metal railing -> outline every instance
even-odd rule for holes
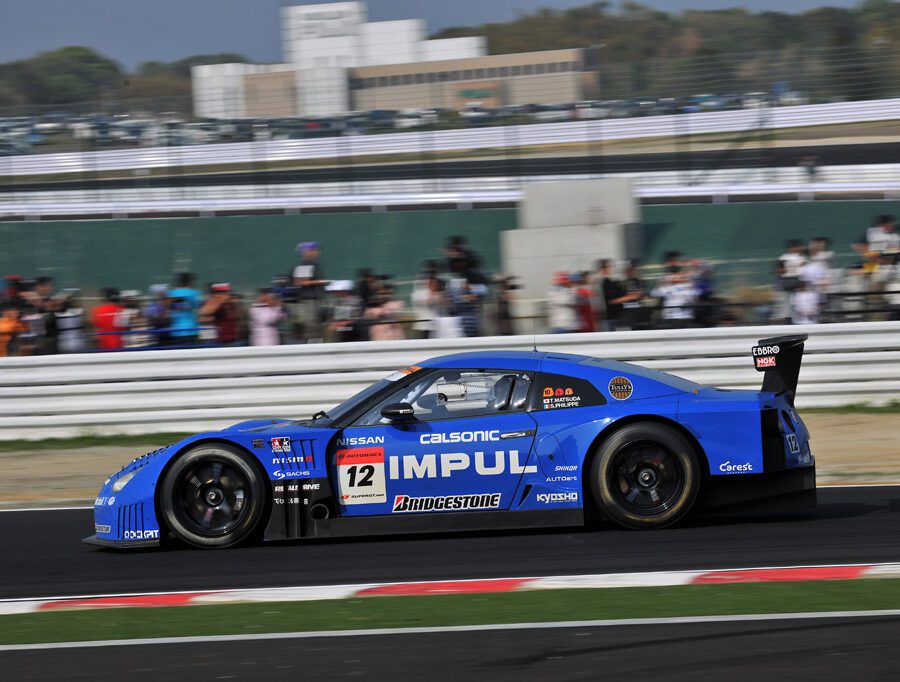
[[[375,207],[401,205],[516,203],[522,199],[524,185],[536,182],[586,179],[597,176],[575,174],[514,177],[434,178],[415,180],[358,181],[325,183],[198,186],[184,185],[166,188],[91,189],[24,192],[17,191],[0,194],[0,215],[16,215],[33,217],[81,214],[111,214],[123,216],[161,211],[189,211],[204,213],[226,210],[299,209],[326,207]],[[828,194],[861,195],[891,199],[900,197],[900,164],[820,167],[812,180],[802,168],[733,168],[701,173],[686,171],[650,171],[642,173],[605,173],[603,177],[626,177],[632,180],[635,193],[640,199],[657,200],[687,196],[711,198],[721,202],[737,197],[782,195],[787,198],[809,199]],[[698,182],[686,184],[694,176]]]
[[[280,417],[300,418],[334,405],[394,369],[434,356],[452,352],[498,349],[530,350],[534,342],[542,350],[586,354],[636,363],[677,374],[698,382],[728,388],[759,389],[761,377],[753,368],[748,349],[760,338],[791,333],[809,334],[798,391],[798,406],[837,406],[860,403],[880,404],[900,398],[900,321],[821,325],[668,330],[415,341],[162,351],[0,359],[0,440],[72,436],[84,433],[154,433],[219,428],[243,419]]]
[[[798,127],[900,120],[900,99],[877,100],[769,108],[718,111],[621,119],[585,120],[478,128],[295,140],[269,140],[249,142],[11,156],[0,160],[0,177],[61,176],[72,174],[92,177],[104,173],[150,169],[185,169],[197,166],[223,167],[238,165],[261,169],[291,162],[319,162],[326,160],[361,158],[390,159],[433,157],[436,152],[482,153],[484,149],[497,150],[547,147],[553,145],[574,145],[581,148],[581,153],[589,153],[592,144],[615,141],[768,131]],[[762,141],[761,146],[766,147],[770,141]]]

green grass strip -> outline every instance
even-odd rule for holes
[[[868,579],[853,581],[833,581],[681,586],[677,587],[550,590],[498,594],[401,597],[375,597],[305,602],[70,611],[0,616],[0,643],[13,644],[116,639],[358,629],[442,626],[581,620],[855,610],[900,609],[900,579]]]
[[[124,448],[135,446],[145,446],[153,448],[176,442],[191,434],[165,433],[154,434],[118,435],[101,436],[97,435],[85,435],[68,438],[51,438],[39,440],[20,440],[0,441],[0,453],[41,450],[60,450],[79,449],[102,446],[120,446]]]
[[[801,415],[818,413],[823,414],[889,414],[900,413],[900,401],[894,400],[884,405],[876,406],[868,404],[854,404],[841,407],[806,408],[800,408],[798,411]],[[802,385],[800,389],[802,392]]]

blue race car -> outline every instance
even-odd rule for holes
[[[85,542],[114,547],[154,546],[169,536],[199,548],[224,548],[248,541],[395,533],[575,525],[597,517],[627,528],[661,528],[677,522],[693,509],[785,496],[815,501],[815,468],[807,430],[793,406],[805,335],[761,340],[752,350],[754,365],[764,373],[762,391],[724,390],[702,386],[672,375],[621,362],[549,352],[476,352],[436,358],[392,374],[327,412],[306,420],[259,420],[193,436],[135,459],[107,480],[95,501],[95,534]]]

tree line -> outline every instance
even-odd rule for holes
[[[595,2],[566,10],[544,9],[522,14],[512,21],[471,27],[454,27],[445,29],[431,37],[446,38],[470,36],[485,36],[491,54],[498,54],[604,45],[610,59],[633,62],[653,58],[681,57],[696,54],[720,54],[780,50],[788,47],[808,48],[862,47],[891,40],[900,30],[900,3],[889,0],[865,0],[853,8],[822,7],[799,13],[769,11],[753,12],[740,8],[707,11],[689,10],[679,13],[669,13],[634,2],[626,2],[617,7],[610,2]]]
[[[484,36],[491,54],[571,48],[596,48],[596,66],[605,98],[649,95],[661,97],[710,92],[721,93],[771,89],[776,82],[805,93],[813,100],[856,99],[900,95],[900,3],[889,0],[866,0],[851,8],[821,7],[798,13],[770,11],[752,12],[744,8],[670,13],[629,1],[615,7],[612,2],[595,2],[566,10],[544,9],[522,14],[510,22],[448,28],[433,36],[437,38]]]
[[[188,96],[191,92],[190,70],[192,65],[222,63],[249,62],[243,55],[228,53],[190,56],[173,62],[148,61],[141,64],[130,74],[115,61],[87,47],[79,46],[68,46],[40,54],[31,58],[0,64],[0,106],[15,107],[34,105],[51,107],[83,102],[112,101]]]
[[[602,91],[613,97],[647,95],[668,96],[704,91],[722,92],[769,88],[774,80],[790,80],[792,88],[807,91],[818,99],[841,98],[853,99],[894,95],[900,81],[900,5],[889,0],[865,0],[852,8],[822,7],[798,13],[733,9],[669,13],[629,1],[617,7],[610,2],[595,2],[566,10],[544,9],[520,15],[512,21],[444,29],[432,38],[484,36],[491,54],[497,54],[594,46]],[[81,102],[107,102],[189,96],[191,65],[250,61],[238,54],[195,55],[173,62],[148,61],[129,73],[115,61],[85,46],[70,46],[0,65],[0,107],[52,107]]]

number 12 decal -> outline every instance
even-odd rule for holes
[[[373,486],[372,478],[373,478],[375,471],[375,467],[372,465],[367,465],[361,466],[353,465],[348,468],[349,480],[349,487],[360,487]],[[357,472],[359,472],[361,477],[357,482]]]
[[[344,505],[383,503],[387,501],[384,462],[384,447],[368,447],[338,450],[336,454],[340,503]]]

